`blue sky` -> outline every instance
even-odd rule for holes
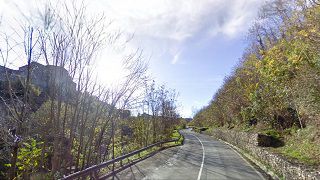
[[[158,84],[166,84],[168,88],[176,89],[180,94],[179,98],[180,114],[184,117],[191,117],[194,110],[198,109],[208,104],[214,94],[222,84],[225,76],[229,75],[241,56],[246,45],[245,35],[257,16],[258,10],[265,0],[133,0],[92,0],[86,2],[89,14],[103,13],[109,21],[113,22],[106,32],[121,31],[123,36],[122,42],[133,36],[132,40],[124,46],[120,46],[115,50],[110,47],[105,47],[97,58],[96,66],[101,81],[111,85],[124,74],[121,68],[121,60],[125,54],[132,52],[138,48],[143,49],[144,57],[150,60],[150,74]],[[0,15],[2,15],[2,29],[6,23],[15,24],[20,15],[19,11],[32,16],[35,11],[46,0],[0,0]],[[60,1],[51,1],[56,3]]]
[[[166,82],[167,86],[175,89],[181,93],[179,99],[180,101],[182,114],[187,117],[192,115],[194,111],[208,104],[214,94],[217,90],[222,85],[224,77],[230,74],[232,70],[236,65],[244,50],[246,43],[243,36],[232,38],[221,36],[214,37],[198,43],[193,41],[187,42],[184,45],[184,50],[180,53],[178,62],[174,64],[168,62],[164,63],[163,61],[151,61],[151,69],[155,77],[161,82]],[[170,59],[169,55],[163,59]]]
[[[180,94],[179,98],[180,112],[183,117],[191,117],[195,111],[208,104],[214,94],[222,84],[225,76],[229,75],[233,68],[238,62],[247,44],[245,38],[248,30],[257,16],[257,12],[264,2],[263,0],[179,0],[172,1],[167,0],[153,0],[155,1],[142,0],[134,1],[135,3],[124,5],[126,1],[121,0],[115,4],[111,2],[104,2],[98,1],[105,6],[113,10],[109,13],[114,16],[119,25],[126,28],[126,32],[133,32],[135,36],[131,45],[134,48],[138,47],[144,49],[146,57],[151,57],[150,62],[150,71],[152,75],[158,83],[164,83],[170,88],[176,89]]]

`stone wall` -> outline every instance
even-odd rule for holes
[[[320,180],[320,170],[311,169],[303,165],[290,162],[284,157],[278,154],[268,151],[268,148],[259,146],[261,140],[258,134],[254,133],[239,132],[235,131],[228,130],[214,129],[210,134],[231,144],[239,148],[248,152],[255,158],[267,166],[271,167],[277,174],[281,175],[287,179],[295,179],[316,180]]]

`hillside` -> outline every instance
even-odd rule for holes
[[[156,84],[148,74],[148,62],[143,56],[140,49],[120,55],[119,63],[121,67],[121,72],[112,71],[115,65],[102,67],[104,71],[99,80],[97,76],[96,59],[104,48],[116,49],[123,45],[122,39],[128,39],[118,31],[107,28],[107,21],[104,15],[92,14],[86,10],[86,3],[64,1],[54,5],[48,2],[41,2],[38,11],[39,17],[36,21],[34,15],[13,17],[27,23],[13,29],[14,35],[6,28],[1,28],[0,45],[0,110],[0,179],[60,179],[64,176],[104,162],[122,155],[145,147],[151,144],[176,137],[178,133],[175,129],[185,121],[180,119],[177,108],[177,92],[163,85]],[[114,84],[105,85],[100,79],[108,76],[115,77],[117,73],[124,75]],[[15,70],[10,68],[22,63],[27,64]],[[31,1],[30,10],[37,7]],[[104,55],[103,59],[113,59]],[[46,62],[45,66],[37,62]],[[136,114],[146,114],[140,117]],[[131,114],[133,109],[136,113]]]
[[[203,108],[196,114],[192,123],[198,126],[205,126],[232,129],[264,133],[279,138],[286,143],[283,147],[271,149],[296,161],[312,165],[320,165],[320,95],[320,47],[319,43],[320,37],[320,6],[316,3],[311,3],[307,1],[273,1],[263,7],[260,11],[256,22],[252,27],[248,35],[249,44],[239,64],[230,76],[226,77],[223,85],[213,97],[209,105]]]
[[[157,110],[152,111],[152,115],[146,114],[139,116],[132,116],[130,110],[116,106],[119,97],[123,96],[119,93],[116,97],[110,97],[109,92],[97,87],[88,88],[89,81],[81,85],[82,89],[76,89],[76,84],[65,68],[56,66],[45,66],[33,61],[30,65],[23,66],[16,70],[1,67],[0,92],[0,126],[0,164],[0,178],[8,178],[13,157],[9,154],[16,149],[16,176],[21,179],[33,177],[50,178],[72,172],[69,167],[74,167],[78,170],[90,165],[104,161],[111,154],[116,157],[125,152],[129,152],[155,142],[165,139],[170,138],[175,127],[182,124],[185,120],[179,119],[174,106],[175,100],[173,94],[163,86],[158,87],[153,83],[151,88],[146,90],[155,97],[145,97],[145,102],[152,101],[153,106],[158,106]],[[52,165],[56,166],[58,173],[53,174]],[[123,99],[127,101],[128,97],[124,95]],[[53,164],[61,161],[63,164]],[[30,82],[26,81],[29,76]],[[101,147],[105,148],[101,151]]]

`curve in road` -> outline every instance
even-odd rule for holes
[[[123,171],[117,174],[116,179],[173,179],[194,180],[217,179],[219,180],[234,179],[258,180],[267,178],[258,171],[235,151],[230,147],[224,143],[217,140],[209,136],[195,133],[189,130],[184,130],[180,132],[185,136],[185,142],[183,146],[166,149],[147,159],[138,163]]]

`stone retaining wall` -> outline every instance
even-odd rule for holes
[[[236,146],[243,150],[248,152],[255,158],[259,161],[268,166],[272,168],[277,174],[282,175],[286,179],[295,179],[316,180],[320,180],[320,170],[309,169],[305,166],[299,164],[295,164],[289,161],[281,155],[268,151],[267,148],[258,146],[262,142],[259,142],[258,137],[259,135],[255,133],[250,133],[233,131],[229,130],[214,129],[210,134],[216,137]]]

